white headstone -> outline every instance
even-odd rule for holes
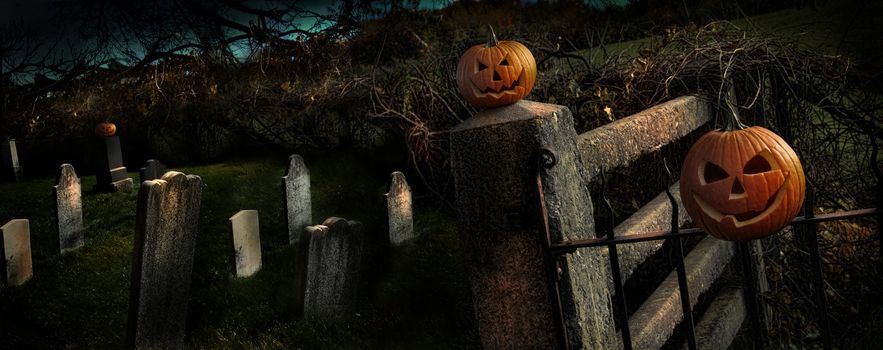
[[[391,245],[398,246],[414,238],[413,225],[412,198],[411,191],[403,173],[397,171],[392,173],[389,192],[385,195],[387,202],[388,210],[389,238]]]
[[[60,173],[58,178],[57,185],[53,186],[53,191],[55,196],[56,218],[56,226],[59,239],[59,246],[62,254],[78,249],[84,245],[83,220],[83,216],[81,196],[81,184],[73,166],[69,164],[63,164],[60,168]]]
[[[259,218],[257,210],[241,210],[229,219],[231,223],[232,240],[234,248],[234,257],[235,273],[237,277],[249,277],[261,269],[261,251],[259,229]]]
[[[282,177],[283,181],[286,212],[286,219],[289,236],[289,243],[292,244],[299,241],[302,232],[305,227],[312,224],[311,198],[310,189],[310,180],[309,171],[305,165],[301,156],[292,154],[289,158],[289,164],[285,176]]]
[[[137,349],[183,349],[189,293],[203,182],[199,176],[185,174],[178,172],[167,172],[161,179],[144,182],[139,190],[136,214],[136,227],[127,332],[127,347]]]
[[[26,219],[15,219],[10,221],[0,228],[2,232],[2,244],[3,266],[4,271],[3,276],[4,283],[8,286],[19,286],[25,283],[33,277],[29,227],[29,221]]]

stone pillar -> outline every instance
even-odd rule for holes
[[[119,191],[131,191],[133,188],[133,180],[128,177],[127,170],[123,163],[119,136],[100,137],[102,146],[99,156],[99,167],[96,171],[96,176],[97,182],[93,190],[98,191],[110,192]]]
[[[414,238],[413,225],[412,197],[410,188],[403,173],[397,171],[392,173],[389,192],[385,194],[388,210],[389,238],[391,246],[399,246]]]
[[[20,165],[17,150],[15,139],[3,139],[0,143],[0,180],[5,181],[14,182],[21,181],[23,177],[22,169]]]
[[[558,309],[550,285],[554,263],[543,248],[545,240],[540,219],[536,180],[537,159],[541,146],[554,150],[558,163],[546,172],[544,197],[553,241],[595,237],[591,199],[585,185],[586,176],[576,148],[576,137],[571,113],[567,107],[528,101],[520,101],[512,105],[483,111],[454,127],[451,136],[451,156],[461,229],[467,256],[477,322],[483,347],[487,349],[550,349],[561,348]],[[602,249],[583,249],[562,258],[559,286],[568,342],[572,348],[601,349],[617,347],[610,296],[607,286],[608,264]]]
[[[259,228],[259,218],[257,210],[242,210],[230,218],[233,248],[233,263],[236,277],[249,277],[261,269],[261,252]]]
[[[286,170],[285,176],[282,177],[284,192],[284,197],[286,212],[286,221],[288,229],[290,244],[298,242],[305,227],[312,224],[310,181],[309,171],[305,165],[301,156],[292,154],[289,158],[289,164]]]
[[[15,219],[10,221],[0,228],[2,232],[2,244],[0,244],[0,251],[3,257],[2,264],[2,277],[3,281],[6,286],[21,286],[33,277],[33,273],[30,242],[29,221],[26,219]]]
[[[309,245],[303,296],[303,302],[304,314],[318,317],[324,319],[335,319],[341,317],[352,310],[358,284],[362,251],[362,240],[361,223],[331,216],[323,224],[305,228]]]
[[[167,171],[166,166],[159,161],[155,159],[147,160],[144,167],[140,168],[139,172],[140,178],[140,182],[161,178],[165,173]]]
[[[127,332],[127,347],[138,349],[179,349],[183,347],[193,260],[203,183],[200,177],[176,172],[167,172],[161,179],[144,182],[140,188],[138,198]]]
[[[83,220],[83,216],[81,196],[81,184],[73,166],[69,164],[62,164],[60,167],[60,172],[57,183],[53,188],[56,212],[56,226],[59,239],[59,246],[62,254],[78,249],[84,245]]]

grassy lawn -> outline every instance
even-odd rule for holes
[[[879,33],[879,26],[875,16],[883,9],[883,4],[874,2],[846,1],[832,1],[825,1],[817,11],[808,6],[801,8],[792,8],[730,21],[732,29],[760,35],[770,35],[794,41],[807,48],[820,49],[830,54],[847,54],[863,62],[877,66],[876,61],[883,57],[883,37]],[[659,38],[647,37],[628,41],[606,44],[606,46],[572,52],[585,57],[594,64],[603,64],[609,57],[634,58],[640,50],[656,43]]]
[[[386,208],[384,200],[389,173],[393,168],[360,155],[305,157],[311,172],[314,221],[319,222],[332,215],[364,222],[366,249],[362,259],[364,267],[357,311],[332,325],[316,320],[300,320],[294,312],[296,246],[288,246],[282,206],[281,179],[287,160],[285,156],[172,169],[201,176],[205,182],[187,322],[187,344],[193,348],[321,349],[340,348],[476,348],[477,344],[469,289],[452,212],[422,206],[419,194],[415,196],[415,229],[419,238],[408,248],[389,248],[386,242]],[[37,178],[14,184],[0,184],[0,221],[26,217],[30,222],[35,278],[21,288],[0,288],[0,348],[119,348],[124,343],[137,192],[106,194],[83,194],[87,245],[76,253],[59,256],[53,220],[51,192],[53,178]],[[263,269],[250,279],[231,278],[229,217],[241,209],[258,209],[260,217]],[[85,193],[95,182],[94,175],[81,178]]]

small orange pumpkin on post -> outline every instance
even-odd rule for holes
[[[780,137],[771,131],[759,126],[747,127],[741,123],[735,106],[728,98],[726,102],[731,114],[725,127],[705,134],[689,150],[683,166],[680,181],[680,193],[682,201],[694,224],[716,238],[733,241],[744,241],[766,237],[779,231],[790,223],[800,210],[805,197],[805,176],[801,163],[793,149]]]
[[[466,51],[459,61],[457,69],[457,78],[458,90],[467,102],[478,108],[488,108],[502,106],[514,103],[528,95],[535,83],[537,71],[536,62],[529,49],[515,41],[498,41],[491,25],[487,44],[473,46]]]
[[[116,125],[110,122],[103,122],[96,125],[94,131],[97,136],[103,137],[107,137],[115,135],[116,131]]]

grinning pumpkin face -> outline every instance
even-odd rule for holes
[[[108,136],[112,136],[116,133],[116,128],[115,124],[108,122],[103,122],[96,125],[94,131],[97,136],[107,137]]]
[[[457,70],[457,81],[460,94],[472,105],[479,108],[488,108],[506,105],[514,103],[528,95],[534,85],[536,77],[536,63],[534,57],[524,45],[514,41],[507,41],[497,42],[496,38],[491,29],[491,37],[487,44],[473,46],[464,53],[459,62]]]
[[[727,131],[718,130],[707,133],[698,140],[688,153],[683,167],[680,181],[682,201],[694,223],[713,236],[721,239],[738,241],[762,238],[779,231],[791,221],[799,211],[804,200],[805,182],[803,169],[795,153],[779,136],[764,128],[755,126],[746,129]]]

